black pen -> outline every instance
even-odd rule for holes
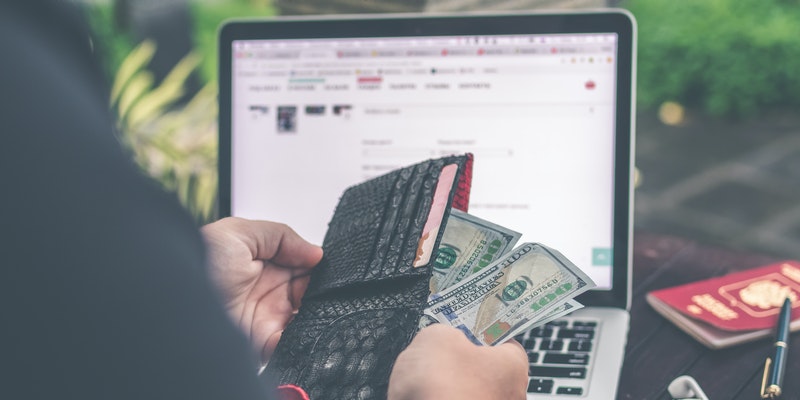
[[[765,399],[772,399],[779,398],[782,393],[781,387],[785,371],[786,359],[788,352],[788,347],[791,317],[791,300],[787,297],[782,305],[779,317],[776,336],[774,361],[769,358],[766,359],[761,391],[761,397]],[[770,363],[775,363],[772,367],[770,372]],[[769,375],[769,382],[767,385],[767,379]]]

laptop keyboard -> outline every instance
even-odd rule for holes
[[[519,335],[514,338],[522,344],[528,354],[529,362],[529,378],[528,393],[563,395],[567,397],[580,397],[587,393],[590,373],[596,351],[594,343],[599,326],[599,321],[566,317],[551,322]]]

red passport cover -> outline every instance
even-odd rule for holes
[[[719,277],[655,291],[648,293],[646,299],[653,309],[700,342],[710,348],[717,349],[768,337],[773,337],[781,305],[786,297],[791,298],[793,310],[790,326],[791,331],[800,331],[800,261],[785,261]]]

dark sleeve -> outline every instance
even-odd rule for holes
[[[112,121],[99,69],[90,59],[87,28],[65,1],[3,1],[0,5],[0,217],[0,308],[1,399],[267,399],[267,388],[256,378],[256,363],[246,340],[229,320],[206,276],[204,246],[196,227],[176,201],[139,173],[112,133]]]

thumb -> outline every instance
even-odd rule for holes
[[[496,347],[503,357],[514,365],[518,365],[527,369],[528,363],[527,353],[522,345],[514,339],[511,339]]]
[[[515,398],[524,399],[526,395],[528,383],[528,370],[529,366],[527,354],[522,345],[513,339],[495,347],[497,357],[503,360],[503,362],[495,365],[505,365],[505,375],[508,380],[509,386],[509,398]]]

